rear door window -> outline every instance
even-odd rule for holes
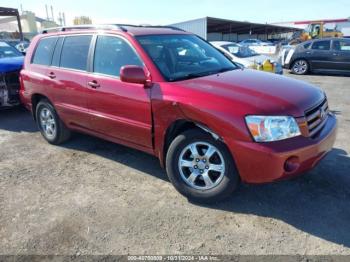
[[[318,42],[314,42],[312,46],[312,49],[315,50],[330,50],[330,41],[316,41]]]
[[[61,53],[60,67],[71,69],[86,71],[87,69],[88,54],[92,37],[91,35],[83,35],[81,36],[71,36],[65,37]]]
[[[57,41],[56,46],[54,51],[51,65],[54,66],[58,67],[60,62],[60,57],[62,48],[63,40],[64,42],[64,37],[60,37]]]
[[[38,45],[35,51],[35,53],[32,59],[32,63],[34,64],[45,65],[50,65],[51,63],[52,55],[57,39],[57,37],[47,37],[49,38],[44,38],[40,40]]]
[[[349,52],[350,54],[350,40],[333,40],[333,49],[337,51],[342,51]]]

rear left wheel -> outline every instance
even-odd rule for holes
[[[36,110],[36,121],[42,135],[49,143],[57,145],[62,143],[69,139],[71,134],[70,130],[66,127],[57,114],[52,104],[48,100],[44,99],[37,104]]]
[[[224,144],[220,141],[216,140],[210,135],[199,130],[194,129],[185,132],[174,139],[169,148],[167,155],[166,162],[167,172],[170,180],[179,192],[190,199],[199,202],[215,202],[223,199],[229,196],[236,188],[239,182],[239,175],[236,169],[234,162],[230,153]]]

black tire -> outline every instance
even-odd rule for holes
[[[298,59],[294,61],[291,67],[291,70],[293,74],[300,75],[305,75],[309,73],[310,67],[308,61],[307,61],[304,59]]]
[[[225,144],[218,140],[216,140],[209,134],[203,131],[195,129],[186,131],[175,138],[172,142],[168,150],[166,158],[166,168],[169,179],[177,190],[178,191],[192,201],[202,203],[211,203],[220,201],[230,196],[239,184],[240,178],[233,159]],[[224,162],[224,171],[220,177],[222,177],[220,181],[215,187],[208,189],[200,189],[190,186],[183,177],[183,171],[180,173],[179,161],[183,151],[190,145],[197,142],[200,143],[207,143],[215,147],[220,152]],[[200,177],[193,179],[199,181]],[[204,182],[204,178],[200,179]],[[193,172],[193,167],[190,172]]]
[[[66,141],[70,138],[71,134],[71,132],[64,124],[60,119],[55,109],[51,103],[47,100],[43,99],[37,104],[36,109],[36,121],[39,129],[42,135],[45,139],[47,141],[51,144],[57,145],[62,143]],[[52,135],[48,135],[48,133],[44,131],[44,126],[41,122],[41,118],[40,114],[45,110],[45,112],[49,112],[52,116],[51,121],[53,121],[55,128],[55,132],[52,133]]]

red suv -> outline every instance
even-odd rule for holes
[[[336,118],[329,111],[326,95],[321,90],[306,83],[279,76],[238,67],[210,44],[195,35],[170,27],[147,27],[112,25],[97,27],[88,26],[49,30],[34,38],[27,52],[24,68],[21,72],[21,101],[31,111],[44,138],[51,144],[60,144],[68,139],[72,131],[87,133],[107,140],[132,147],[154,155],[160,159],[161,165],[165,167],[170,180],[179,192],[195,201],[216,201],[229,195],[234,191],[240,180],[251,183],[263,183],[294,176],[315,166],[332,147],[336,137]]]

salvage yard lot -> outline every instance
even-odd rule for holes
[[[238,191],[226,202],[205,206],[190,203],[175,190],[168,180],[157,159],[141,152],[85,135],[77,134],[67,143],[61,146],[52,146],[44,141],[27,111],[20,109],[0,111],[0,254],[210,254],[350,254],[350,139],[349,135],[350,119],[350,78],[341,76],[295,76],[285,73],[289,77],[294,77],[317,85],[327,92],[331,110],[337,115],[339,122],[338,137],[333,150],[313,171],[293,180],[263,185],[241,185]]]

